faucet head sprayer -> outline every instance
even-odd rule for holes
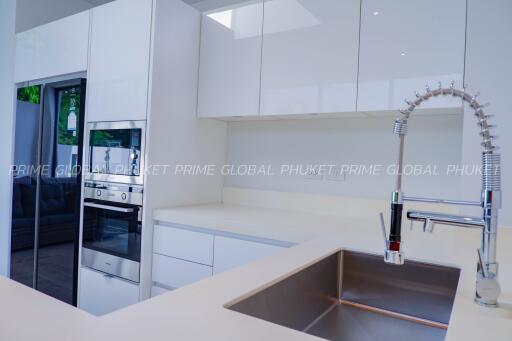
[[[386,236],[385,225],[382,213],[381,214],[381,226],[385,243],[384,261],[389,264],[398,265],[404,265],[404,256],[401,247],[401,228],[403,205],[402,192],[395,191],[392,195],[391,210],[391,222],[389,238]]]

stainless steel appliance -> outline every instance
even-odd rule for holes
[[[84,188],[84,208],[82,254],[82,265],[115,276],[139,283],[140,273],[141,234],[142,201],[143,187],[138,185],[132,185],[102,182],[86,182]]]
[[[115,122],[97,122],[89,123],[87,128],[88,144],[88,151],[86,155],[85,179],[92,181],[101,181],[143,185],[144,165],[144,154],[146,121],[117,121]]]

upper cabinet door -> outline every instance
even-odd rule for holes
[[[117,0],[92,9],[92,22],[87,101],[88,121],[146,120],[149,74],[152,9],[152,0]]]
[[[371,111],[394,110],[406,107],[403,99],[414,99],[414,91],[424,92],[426,83],[435,88],[440,80],[444,86],[449,86],[451,81],[455,81],[456,87],[462,87],[464,67],[466,0],[363,0],[361,18],[360,62],[358,102],[358,111]],[[440,108],[461,107],[461,101],[453,98],[444,97],[434,99],[423,104],[421,108]]]
[[[358,53],[360,6],[360,0],[266,0],[264,4],[264,25],[261,88],[261,115],[271,115],[356,112]]]
[[[263,4],[261,0],[238,2],[232,5],[209,11],[203,13],[200,58],[198,112],[199,117],[253,116],[259,114],[259,103],[263,10]]]
[[[16,35],[16,51],[15,82],[27,81],[79,72],[87,70],[88,43],[89,41],[89,10],[35,28]]]

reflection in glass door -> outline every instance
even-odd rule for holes
[[[10,278],[30,287],[34,287],[34,251],[36,204],[36,180],[32,173],[38,162],[38,150],[41,109],[41,85],[18,88],[15,135],[15,146],[12,172],[13,178],[12,209]]]

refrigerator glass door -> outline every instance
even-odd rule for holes
[[[80,212],[81,173],[83,142],[83,123],[85,80],[78,79],[46,84],[40,87],[41,99],[34,113],[38,128],[27,131],[21,117],[26,116],[25,104],[18,102],[16,125],[15,164],[20,163],[16,168],[13,195],[13,213],[11,259],[11,277],[53,297],[76,306],[76,294],[78,267],[78,245]],[[34,156],[28,161],[21,159],[21,155],[28,154],[29,145],[35,144],[36,148],[29,148]],[[22,217],[16,210],[18,200],[21,204]],[[22,162],[29,162],[31,167],[26,167]],[[26,183],[18,185],[22,180]],[[22,173],[25,168],[30,170]],[[24,216],[31,213],[31,217]]]
[[[34,176],[33,171],[38,165],[38,150],[41,110],[41,98],[42,86],[38,85],[20,88],[17,92],[17,101],[15,123],[15,144],[12,170],[13,180],[12,203],[11,243],[10,278],[29,287],[34,287],[34,250],[36,207],[36,184],[37,180]]]
[[[81,173],[78,166],[82,164],[83,138],[83,91],[86,86],[79,81],[72,81],[49,84],[45,85],[43,97],[43,111],[39,208],[40,215],[38,231],[39,236],[38,241],[37,257],[38,263],[36,289],[47,294],[70,304],[76,304],[76,287],[80,209]]]

